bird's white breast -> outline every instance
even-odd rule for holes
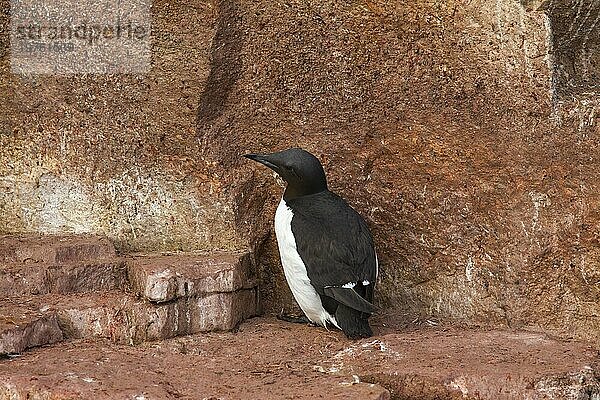
[[[314,323],[325,326],[328,321],[337,326],[336,319],[323,308],[319,295],[311,284],[307,274],[306,268],[297,250],[296,243],[291,227],[293,213],[282,198],[275,215],[275,230],[282,264],[285,276],[289,286],[295,299],[307,317]]]

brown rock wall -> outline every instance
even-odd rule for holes
[[[252,245],[258,255],[264,301],[271,312],[291,303],[278,262],[271,231],[271,218],[281,190],[268,173],[238,157],[246,151],[269,151],[299,145],[315,153],[323,161],[332,188],[348,199],[365,217],[373,229],[382,265],[378,299],[381,306],[477,324],[536,327],[566,336],[597,339],[600,316],[598,221],[599,188],[597,102],[592,90],[597,76],[584,56],[573,58],[576,68],[562,73],[570,33],[579,49],[596,49],[593,19],[570,11],[567,0],[551,2],[551,6],[514,0],[486,1],[246,2],[225,0],[209,2],[153,2],[152,67],[147,75],[45,76],[12,76],[6,35],[1,37],[0,82],[0,232],[99,233],[108,235],[120,250],[136,251],[242,249]],[[1,3],[0,27],[8,27],[7,0]],[[558,82],[576,82],[570,90],[558,90]],[[578,32],[562,21],[569,18],[582,27]],[[568,78],[587,67],[581,80]]]

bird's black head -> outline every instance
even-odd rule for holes
[[[284,199],[288,200],[307,195],[318,193],[327,190],[327,184],[325,174],[322,166],[318,159],[310,153],[300,148],[292,148],[284,151],[268,154],[246,154],[245,157],[263,164],[275,171],[288,184],[284,194]]]

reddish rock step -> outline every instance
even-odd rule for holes
[[[121,292],[90,293],[82,294],[34,296],[0,301],[0,308],[4,324],[0,326],[0,348],[3,353],[16,353],[32,347],[55,342],[62,339],[100,337],[109,338],[115,342],[130,344],[213,330],[231,330],[244,319],[256,315],[257,303],[255,289],[245,289],[228,293],[214,293],[201,297],[185,299],[162,304],[152,304]]]
[[[63,335],[59,325],[57,315],[47,309],[34,307],[28,304],[24,305],[19,301],[3,300],[0,306],[0,354],[5,354],[20,353],[29,348],[49,344],[55,343],[63,339]]]
[[[226,293],[257,287],[256,279],[252,273],[251,261],[249,253],[212,253],[208,254],[190,253],[181,253],[169,255],[156,254],[131,256],[127,258],[128,274],[133,290],[141,296],[152,302],[166,302],[182,298],[201,297],[211,293]]]
[[[228,293],[215,293],[202,297],[187,299],[161,304],[154,304],[120,293],[105,293],[94,296],[85,296],[61,298],[50,307],[56,310],[63,333],[67,339],[78,338],[101,337],[110,338],[113,342],[132,344],[215,330],[232,330],[243,320],[256,315],[256,291],[251,289]]]
[[[600,360],[597,350],[590,345],[553,340],[542,333],[528,332],[462,330],[458,329],[438,330],[425,329],[420,331],[392,333],[351,344],[338,351],[322,365],[322,371],[337,374],[355,374],[365,381],[378,383],[386,387],[395,398],[444,399],[534,400],[551,399],[571,400],[600,398]]]
[[[358,341],[347,340],[342,333],[299,324],[289,324],[270,318],[256,318],[242,323],[237,332],[211,333],[183,337],[135,347],[120,346],[105,341],[64,343],[49,348],[37,349],[16,359],[0,361],[0,400],[16,400],[38,398],[58,400],[87,399],[262,399],[390,399],[460,400],[566,400],[595,399],[600,396],[597,350],[585,344],[556,341],[541,334],[526,332],[461,330],[456,328],[434,329],[395,329],[381,326],[393,326],[393,322],[374,319],[375,337]]]
[[[0,264],[34,263],[57,264],[79,262],[83,262],[116,257],[115,250],[108,238],[88,235],[59,236],[51,235],[12,235],[10,236],[0,236]]]
[[[97,291],[106,291],[118,289],[125,289],[127,285],[127,279],[125,263],[122,259],[113,258],[100,261],[83,261],[59,265],[43,263],[21,263],[17,264],[11,263],[0,266],[0,298],[54,293],[61,294]]]
[[[389,400],[389,392],[377,384],[354,383],[352,376],[333,376],[320,373],[313,368],[314,354],[308,354],[302,359],[290,355],[303,347],[278,349],[279,344],[272,335],[264,339],[256,334],[211,333],[136,347],[119,346],[107,342],[89,341],[67,343],[51,348],[36,350],[16,359],[0,362],[0,400],[50,399],[55,400],[95,399],[100,400],[127,399],[167,400],[174,399],[223,399],[238,400],[259,399],[263,400],[290,399]],[[279,357],[272,357],[274,349],[279,353]]]

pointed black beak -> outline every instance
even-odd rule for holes
[[[253,154],[246,154],[242,156],[244,157],[254,161],[258,162],[272,169],[277,172],[278,168],[278,166],[273,163],[269,160],[269,155]]]
[[[256,161],[262,156],[258,154],[244,154],[243,157]]]

